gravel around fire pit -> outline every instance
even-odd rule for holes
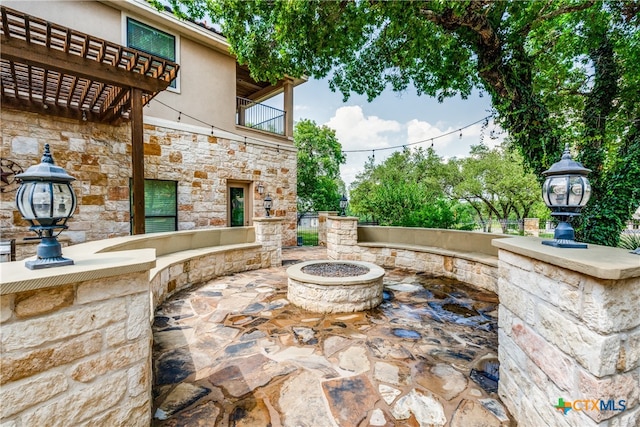
[[[303,273],[313,275],[325,277],[348,277],[364,275],[370,271],[368,268],[357,265],[344,263],[315,263],[302,268],[301,270]]]

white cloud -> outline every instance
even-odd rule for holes
[[[345,150],[368,149],[377,149],[387,147],[393,145],[389,133],[399,133],[403,127],[399,122],[392,120],[385,120],[375,116],[365,116],[360,106],[345,106],[337,109],[333,117],[325,124],[336,131],[336,136]]]
[[[366,116],[360,105],[338,107],[334,114],[325,125],[335,130],[337,138],[345,151],[366,150],[365,152],[353,152],[347,153],[347,162],[341,169],[341,176],[348,187],[358,173],[362,171],[367,158],[373,154],[377,163],[382,162],[395,151],[402,150],[402,145],[425,141],[411,147],[430,147],[432,142],[436,153],[445,159],[456,157],[460,158],[468,156],[471,146],[479,144],[482,131],[482,123],[475,124],[459,131],[465,124],[460,127],[451,126],[440,121],[433,124],[416,119],[411,119],[403,124],[395,120],[386,120],[377,116]],[[484,131],[483,142],[490,147],[494,147],[498,145],[504,140],[505,134],[501,133],[497,139],[490,138],[491,130],[502,131],[491,121]],[[394,149],[385,148],[400,146]]]

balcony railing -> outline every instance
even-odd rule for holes
[[[245,98],[236,97],[236,124],[247,127],[281,135],[285,135],[285,111],[259,103],[253,101]]]

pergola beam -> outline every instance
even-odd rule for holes
[[[83,78],[100,82],[106,84],[124,87],[136,87],[146,92],[154,93],[166,89],[170,82],[141,74],[115,66],[60,51],[13,38],[2,36],[1,42],[0,57],[8,61],[17,62]]]

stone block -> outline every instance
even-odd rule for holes
[[[136,427],[149,427],[151,418],[151,406],[148,396],[140,395],[136,397],[127,399],[127,405],[119,405],[96,416],[86,422],[83,426],[90,427],[117,426]]]
[[[78,287],[76,304],[85,304],[96,301],[107,300],[148,290],[148,274],[146,271],[116,278],[100,279],[81,283]]]
[[[126,341],[126,321],[121,321],[116,323],[105,328],[105,340],[108,347],[110,348],[118,346]]]
[[[544,301],[574,315],[579,315],[582,292],[580,288],[566,284],[567,283],[554,280],[546,276],[525,270],[517,267],[500,265],[500,277],[511,284],[513,286],[521,288],[537,299]]]
[[[38,404],[46,401],[67,390],[69,386],[68,382],[64,374],[57,372],[47,372],[12,384],[6,385],[0,388],[0,402],[2,402],[2,418],[8,418],[26,409]],[[23,425],[48,425],[47,420],[43,423],[33,424],[25,423],[23,419]]]
[[[72,369],[70,374],[71,378],[77,381],[85,383],[91,381],[95,378],[103,375],[106,373],[110,375],[113,372],[138,363],[145,363],[148,358],[150,350],[148,340],[142,339],[130,344],[119,347],[111,351],[105,352],[79,363]]]
[[[534,262],[531,258],[516,254],[515,253],[500,249],[499,252],[499,256],[500,264],[502,265],[506,264],[515,267],[519,268],[526,271],[534,271]]]
[[[577,377],[578,389],[583,396],[607,401],[611,399],[617,402],[622,399],[626,400],[626,407],[630,410],[638,407],[640,396],[640,373],[638,370],[603,378],[597,378],[584,370],[579,370]],[[597,422],[619,415],[617,411],[585,411],[590,418]]]
[[[11,294],[9,295],[4,295],[0,297],[0,324],[7,321],[12,317],[13,313],[13,305],[15,294]]]
[[[574,363],[572,359],[568,357],[562,352],[539,335],[533,330],[519,319],[515,318],[512,324],[512,338],[515,343],[542,371],[546,373],[553,382],[560,388],[564,390],[571,390],[573,385],[572,375]]]
[[[2,358],[2,369],[0,372],[0,385],[19,380],[23,378],[30,377],[55,367],[64,365],[81,358],[98,352],[102,347],[102,334],[98,331],[88,333],[73,339],[59,343],[53,346],[45,347],[26,352],[19,352],[3,353]]]
[[[126,318],[126,304],[118,297],[100,304],[95,304],[88,306],[75,306],[54,315],[50,314],[41,317],[33,318],[20,322],[14,322],[3,325],[0,340],[3,350],[7,352],[35,347],[51,342],[82,334],[91,331],[101,329],[110,324]],[[25,330],[30,332],[25,335]]]
[[[602,333],[609,333],[626,330],[640,326],[640,317],[637,312],[640,305],[640,278],[622,280],[614,282],[585,277],[581,318],[588,326]]]
[[[139,337],[150,338],[151,334],[150,319],[151,319],[149,295],[148,291],[143,293],[129,296],[128,306],[127,333],[127,339],[130,340],[138,339]]]
[[[45,314],[55,311],[73,304],[75,294],[73,285],[61,286],[51,288],[19,293],[15,295],[14,311],[17,317],[22,319]]]
[[[63,397],[23,415],[22,419],[23,425],[40,426],[64,426],[79,425],[83,422],[112,407],[123,398],[126,392],[126,372],[119,372],[110,375],[103,379],[98,380],[85,387],[77,387],[71,392],[64,395]]]
[[[574,318],[563,313],[545,304],[541,304],[537,306],[538,320],[535,326],[536,331],[548,341],[578,362],[582,366],[590,372],[599,377],[615,373],[620,349],[620,337],[616,335],[603,336],[591,330],[585,325],[579,322]]]

